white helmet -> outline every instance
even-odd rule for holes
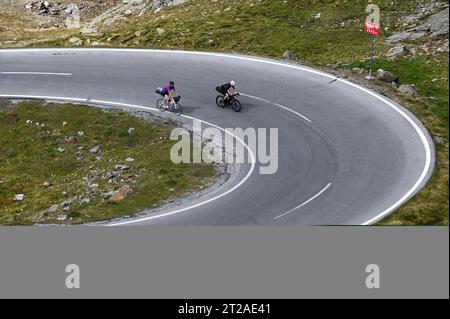
[[[230,83],[231,86],[235,86],[235,81],[231,80]]]

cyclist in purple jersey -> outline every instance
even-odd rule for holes
[[[162,88],[162,95],[164,95],[164,98],[167,103],[172,99],[176,98],[177,96],[174,84],[174,81],[170,81],[167,85]]]

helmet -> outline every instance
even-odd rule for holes
[[[235,86],[235,81],[231,80],[233,81],[230,81],[230,85],[233,86]]]
[[[174,81],[170,81],[169,84],[169,85],[174,86]]]

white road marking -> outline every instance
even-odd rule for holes
[[[274,105],[290,112],[296,115],[306,121],[310,123],[312,123],[312,121],[310,119],[303,115],[293,110],[278,103],[273,102],[266,99],[251,95],[242,93],[240,93],[240,95],[255,99],[265,102],[269,104],[273,104]]]
[[[112,49],[92,48],[62,49],[48,48],[46,49],[1,49],[0,53],[12,53],[23,52],[27,53],[32,52],[65,52],[69,51],[76,52],[123,52],[121,53],[130,52],[141,53],[145,52],[152,53],[175,54],[189,55],[212,56],[261,63],[299,70],[322,76],[329,79],[335,79],[336,76],[314,69],[302,66],[284,63],[271,60],[253,57],[232,55],[220,53],[203,52],[195,51],[169,50],[153,49],[154,50],[144,49]],[[381,101],[398,113],[410,123],[420,138],[425,150],[425,165],[419,178],[412,188],[403,195],[399,200],[383,211],[367,221],[362,223],[362,225],[370,225],[380,220],[391,213],[400,206],[418,189],[429,173],[432,164],[431,155],[431,145],[423,132],[415,122],[400,108],[385,98],[363,87],[340,78],[339,82],[349,85],[370,95]]]
[[[274,220],[276,220],[286,216],[290,214],[296,210],[306,205],[313,200],[318,197],[328,189],[332,184],[333,183],[328,183],[326,186],[315,195],[306,201],[292,209],[286,212],[275,217],[274,216]]]
[[[42,72],[0,72],[0,74],[5,75],[41,75],[58,76],[72,76],[72,73],[60,73]]]
[[[198,207],[202,206],[227,195],[239,188],[249,179],[255,169],[256,163],[255,155],[245,142],[230,132],[221,127],[206,121],[193,117],[185,115],[181,115],[182,117],[194,120],[197,120],[201,122],[214,127],[232,136],[246,148],[250,155],[251,167],[246,176],[237,184],[227,191],[209,199],[190,206],[166,213],[119,222],[107,224],[104,226],[117,226],[141,222],[151,220],[176,214]],[[110,106],[117,106],[142,109],[154,111],[159,111],[158,109],[150,107],[131,104],[100,100],[79,98],[45,96],[25,95],[6,95],[0,94],[0,98],[12,98],[35,99],[43,99],[61,101],[88,103],[98,104]]]

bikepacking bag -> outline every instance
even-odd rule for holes
[[[155,91],[156,93],[161,94],[162,94],[163,88],[162,87],[158,87]]]

